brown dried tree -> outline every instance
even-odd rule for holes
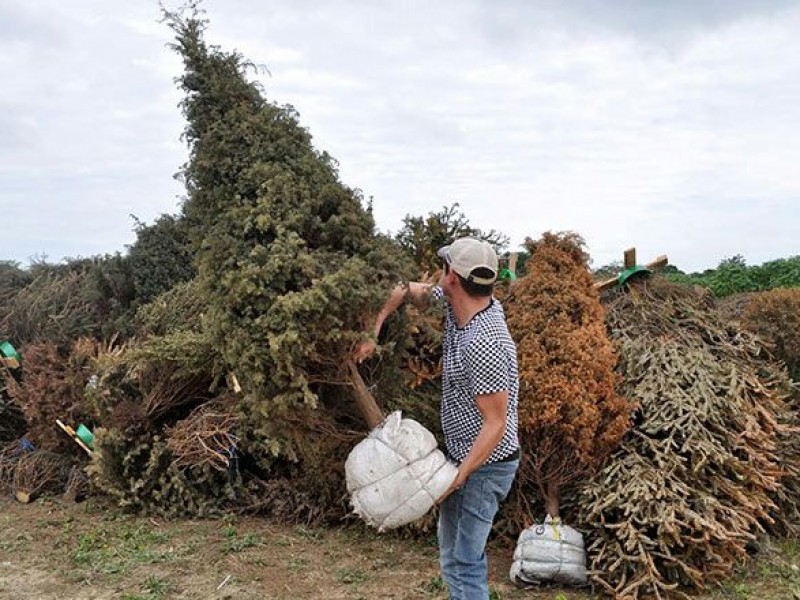
[[[538,241],[526,240],[526,246],[532,255],[527,264],[528,274],[512,286],[505,300],[510,331],[517,344],[520,372],[519,424],[523,455],[516,495],[511,500],[519,506],[511,512],[529,522],[532,517],[532,492],[538,491],[544,500],[547,513],[553,517],[559,516],[559,498],[563,488],[595,470],[629,429],[631,409],[627,401],[615,392],[616,376],[614,372],[616,357],[604,327],[604,314],[588,268],[588,258],[582,238],[574,233],[548,233]]]
[[[612,598],[691,598],[686,592],[703,589],[730,576],[764,532],[782,534],[795,530],[799,505],[796,415],[787,401],[792,388],[785,372],[769,361],[759,340],[713,311],[713,299],[686,286],[677,285],[656,277],[610,294],[606,306],[607,325],[620,357],[618,369],[624,376],[620,391],[638,404],[633,427],[596,476],[584,486],[577,500],[578,521],[590,531],[587,552],[592,581]]]
[[[83,402],[83,391],[89,376],[74,349],[58,346],[50,342],[42,342],[23,346],[23,353],[25,358],[24,375],[20,382],[12,380],[8,381],[10,395],[24,413],[28,423],[28,438],[40,449],[69,454],[81,451],[76,444],[57,427],[56,419],[69,423],[78,423],[87,420],[87,412]],[[84,342],[75,342],[76,347]]]
[[[772,354],[786,365],[795,380],[800,379],[800,289],[776,289],[751,295],[742,312],[742,325],[748,330],[755,333],[766,342]]]

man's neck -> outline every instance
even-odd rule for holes
[[[451,298],[451,303],[457,327],[464,328],[471,320],[477,314],[488,307],[492,301],[492,297],[485,297],[475,298],[463,293],[456,298]]]

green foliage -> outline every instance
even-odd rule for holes
[[[440,266],[441,260],[436,253],[439,248],[459,237],[470,236],[485,240],[492,244],[499,253],[509,244],[509,238],[503,234],[493,230],[486,232],[471,226],[468,219],[459,209],[459,204],[455,203],[437,212],[431,212],[426,218],[408,215],[403,220],[403,226],[396,236],[397,242],[410,256],[421,272],[435,272]]]
[[[674,282],[692,285],[699,285],[710,288],[717,297],[725,297],[737,293],[763,291],[781,287],[800,287],[800,256],[766,262],[759,266],[748,266],[741,254],[722,260],[716,269],[712,269],[699,273],[686,274],[679,271],[675,272],[666,271],[663,275]]]
[[[525,276],[528,272],[528,264],[530,260],[531,255],[528,250],[521,250],[517,252],[517,263],[516,267],[515,272],[518,278]]]
[[[228,481],[227,476],[211,468],[178,469],[173,463],[171,453],[160,436],[125,434],[117,430],[101,428],[95,431],[95,457],[88,469],[91,478],[97,488],[112,497],[120,507],[133,511],[172,516],[190,515],[203,516],[219,514],[222,509],[235,495],[235,489]]]
[[[35,260],[26,271],[16,263],[0,260],[0,336],[13,339],[16,344],[44,341],[67,344],[82,336],[109,338],[113,336],[125,338],[133,335],[133,319],[136,309],[181,282],[191,279],[194,275],[185,222],[165,214],[149,227],[137,221],[137,242],[131,246],[129,256],[118,253],[95,257],[70,259],[58,265]]]
[[[431,579],[422,586],[424,591],[430,594],[434,594],[447,591],[447,586],[439,575],[431,577]]]
[[[759,285],[761,290],[766,290],[781,287],[800,287],[800,255],[785,259],[779,259],[767,262],[763,264],[756,270],[755,277]]]
[[[129,360],[131,364],[143,369],[150,365],[169,362],[177,365],[176,374],[180,377],[205,375],[213,379],[225,376],[224,365],[211,343],[211,339],[206,331],[178,330],[162,336],[152,336],[130,350]]]
[[[137,301],[131,261],[128,257],[117,253],[88,260],[90,277],[85,293],[98,320],[96,335],[106,338],[116,336],[129,337],[132,333],[132,321]]]
[[[5,260],[0,260],[0,289],[6,291],[12,291],[15,289],[19,289],[30,282],[31,277],[30,273],[22,269],[19,263],[15,261]]]
[[[203,315],[208,309],[207,301],[200,292],[198,283],[195,279],[177,284],[168,291],[153,299],[148,303],[138,308],[135,318],[135,328],[138,336],[162,336],[180,331],[201,332],[202,328]]]
[[[138,305],[145,304],[171,289],[176,285],[192,279],[195,275],[193,260],[188,239],[188,229],[185,220],[178,217],[165,214],[161,216],[150,226],[136,219],[136,230],[137,239],[130,249],[129,256],[130,266]]]
[[[66,343],[82,335],[98,334],[99,320],[88,294],[91,274],[89,264],[81,262],[62,265],[37,265],[31,269],[31,278],[25,287],[19,289],[7,303],[0,307],[0,328],[18,348],[27,343],[46,340],[58,343]]]
[[[7,337],[7,333],[4,329],[4,316],[10,303],[18,292],[31,282],[32,278],[31,273],[20,268],[19,263],[12,261],[0,260],[0,337]]]
[[[319,406],[322,383],[347,384],[345,360],[363,334],[366,315],[377,310],[401,272],[396,245],[375,233],[372,217],[363,207],[360,194],[340,183],[333,158],[312,148],[310,133],[298,124],[298,115],[291,107],[275,105],[262,97],[260,88],[246,79],[247,62],[237,53],[228,53],[206,45],[202,38],[205,23],[194,13],[186,17],[166,11],[165,18],[177,36],[174,47],[184,60],[185,72],[179,81],[186,95],[181,105],[188,122],[185,134],[191,157],[183,172],[189,194],[183,210],[196,259],[200,294],[209,300],[208,320],[213,346],[236,374],[247,394],[244,410],[249,448],[265,463],[284,452],[295,459],[306,436],[291,435],[286,417],[300,418]]]
[[[613,261],[596,269],[592,269],[592,276],[595,281],[603,281],[616,276],[623,270],[623,263],[620,261]]]
[[[60,264],[37,262],[32,264],[24,277],[13,278],[16,282],[24,285],[7,294],[7,301],[0,303],[0,330],[18,345],[34,342],[47,341],[59,344],[67,344],[82,336],[107,337],[118,333],[129,334],[131,329],[135,292],[128,258],[117,253],[100,257],[72,259]]]
[[[723,297],[738,292],[756,291],[758,288],[758,283],[753,271],[747,267],[744,259],[740,254],[733,257],[722,261],[709,281],[712,291],[719,297]]]
[[[75,546],[71,553],[72,559],[76,566],[90,568],[95,572],[106,574],[127,573],[139,565],[160,563],[168,560],[169,553],[161,548],[168,539],[165,535],[154,531],[143,525],[136,526],[132,523],[115,523],[113,527],[105,524],[93,530],[79,535],[75,542]]]
[[[263,543],[261,537],[252,533],[248,533],[241,537],[233,526],[228,526],[225,530],[225,543],[223,548],[225,553],[237,553],[248,548],[259,546]]]

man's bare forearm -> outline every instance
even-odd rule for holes
[[[392,314],[408,299],[417,306],[422,307],[426,306],[429,301],[434,285],[417,282],[400,283],[392,290],[389,297],[377,316],[373,332],[376,338],[378,337],[386,319]]]
[[[506,414],[508,402],[508,394],[506,390],[476,397],[476,403],[483,418],[483,423],[471,449],[459,467],[459,477],[465,480],[472,473],[484,465],[503,438],[506,431]]]
[[[506,428],[505,420],[498,422],[485,422],[481,428],[470,451],[459,467],[459,471],[464,473],[462,476],[464,480],[472,473],[484,465],[503,438]]]
[[[398,284],[391,292],[389,297],[379,312],[375,321],[373,333],[377,340],[385,320],[399,308],[404,303],[408,287],[404,284]]]

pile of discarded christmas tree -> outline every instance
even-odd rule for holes
[[[131,253],[24,271],[7,264],[0,267],[0,336],[16,341],[23,355],[22,378],[3,373],[0,394],[0,484],[27,494],[100,491],[129,509],[166,514],[211,514],[234,510],[265,513],[284,520],[339,521],[350,512],[342,467],[348,452],[366,433],[370,407],[353,401],[356,382],[348,358],[393,284],[435,267],[433,250],[469,228],[447,226],[457,214],[407,223],[406,236],[393,240],[378,234],[358,192],[340,183],[333,158],[314,149],[294,110],[270,103],[246,77],[247,61],[204,44],[201,16],[166,14],[186,69],[181,81],[191,158],[182,174],[189,190],[181,215],[140,226]],[[525,276],[499,289],[518,348],[521,380],[520,429],[524,457],[518,481],[496,527],[511,539],[548,513],[584,533],[592,582],[612,596],[642,598],[701,588],[727,576],[765,532],[787,533],[798,523],[799,450],[795,441],[796,409],[791,378],[776,356],[788,363],[798,337],[764,326],[780,312],[797,314],[800,300],[792,290],[755,304],[750,322],[722,318],[710,297],[656,278],[631,283],[601,299],[593,284],[582,240],[573,234],[548,234],[529,242]],[[437,316],[434,308],[419,315],[401,314],[389,324],[381,353],[361,370],[385,414],[398,407],[438,435]],[[91,456],[55,425],[56,420],[93,430]],[[415,525],[430,528],[431,517]]]
[[[202,39],[205,23],[198,12],[164,15],[176,34],[175,48],[186,64],[181,82],[191,157],[182,174],[189,192],[180,216],[161,218],[154,226],[139,225],[131,253],[52,266],[36,264],[28,271],[6,264],[0,321],[0,334],[20,347],[24,357],[22,379],[8,382],[8,396],[16,415],[24,412],[27,422],[14,429],[26,438],[9,442],[9,473],[21,451],[68,456],[70,465],[87,466],[93,488],[114,498],[123,506],[168,514],[205,514],[227,510],[260,511],[291,520],[337,519],[350,512],[342,467],[348,451],[366,431],[365,412],[377,408],[353,402],[354,376],[347,359],[365,335],[365,316],[376,311],[394,283],[408,277],[412,264],[395,241],[376,232],[374,221],[359,192],[340,183],[334,159],[315,149],[292,108],[268,102],[246,75],[248,64],[240,55],[208,47]],[[84,450],[55,425],[60,421],[75,429],[81,423],[93,432],[90,448]],[[379,368],[384,387],[401,378],[400,357],[382,362]],[[401,385],[385,397],[386,410],[403,404]]]

